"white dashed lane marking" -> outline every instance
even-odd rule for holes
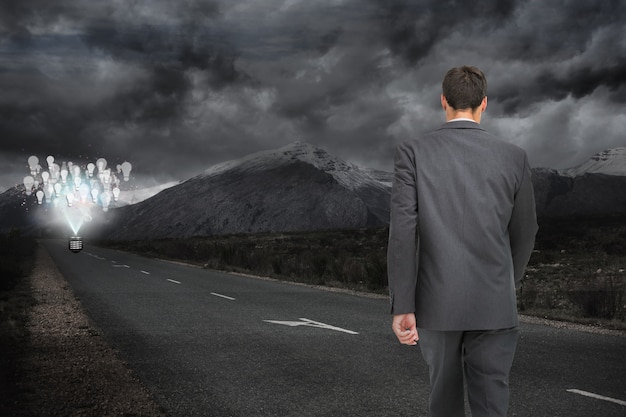
[[[626,406],[626,401],[600,395],[585,391],[576,389],[567,389],[567,393],[568,392],[581,395],[588,397],[606,401],[615,403],[624,406]]]
[[[233,301],[235,300],[235,298],[227,296],[222,294],[212,292],[209,294],[219,297]]]

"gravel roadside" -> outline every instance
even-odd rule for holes
[[[44,248],[39,246],[33,271],[28,281],[35,304],[28,312],[28,340],[21,350],[16,366],[17,394],[13,408],[15,417],[35,416],[39,417],[48,416],[152,416],[159,417],[167,415],[150,397],[148,392],[133,373],[119,357],[118,353],[107,344],[95,324],[87,316],[82,307]]]

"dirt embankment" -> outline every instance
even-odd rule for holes
[[[16,356],[14,401],[8,404],[11,415],[16,417],[39,416],[166,416],[162,409],[151,399],[149,393],[132,372],[100,335],[97,327],[87,316],[48,254],[41,246],[37,252],[35,268],[27,281],[36,304],[29,308],[26,337]]]

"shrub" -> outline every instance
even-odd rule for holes
[[[584,317],[606,319],[624,319],[624,309],[623,305],[626,300],[624,296],[624,288],[620,288],[617,277],[607,276],[601,282],[597,282],[589,288],[571,290],[567,292],[569,300],[580,309]]]

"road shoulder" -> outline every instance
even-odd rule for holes
[[[27,326],[28,341],[19,355],[17,366],[18,397],[15,404],[17,416],[63,415],[72,416],[87,415],[110,416],[167,416],[164,412],[151,398],[146,389],[115,351],[106,342],[95,324],[89,318],[45,249],[39,245],[33,271],[28,280],[36,304],[29,310]]]

